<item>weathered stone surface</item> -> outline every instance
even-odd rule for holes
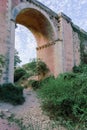
[[[45,6],[39,2],[35,0],[11,0],[1,0],[0,9],[0,54],[1,54],[5,55],[6,59],[6,64],[1,81],[1,83],[9,82],[13,82],[14,66],[14,57],[15,29],[15,24],[18,23],[23,25],[30,29],[31,31],[34,35],[36,39],[37,43],[37,57],[42,59],[48,66],[52,74],[56,76],[61,73],[68,71],[71,71],[73,66],[75,65],[79,65],[80,63],[80,40],[78,36],[78,32],[74,32],[73,27],[71,26],[73,26],[78,30],[79,30],[85,35],[87,35],[86,33],[77,26],[74,26],[71,19],[64,14],[62,13],[58,14],[58,15],[50,9]]]

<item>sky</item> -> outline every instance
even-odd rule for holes
[[[58,14],[60,12],[62,12],[71,18],[73,23],[77,25],[86,31],[87,31],[87,0],[38,0],[39,2],[44,3],[47,7],[51,9]],[[36,49],[35,49],[37,45],[36,42],[35,38],[31,32],[25,27],[20,25],[19,24],[15,31],[15,48],[18,50],[20,58],[22,61],[21,65],[22,64],[24,64],[28,62],[32,59],[36,57]]]

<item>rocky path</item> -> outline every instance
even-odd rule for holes
[[[51,127],[47,130],[64,130],[63,128],[59,129],[60,128],[53,128],[53,126],[51,126],[50,118],[43,114],[43,113],[40,106],[40,102],[38,98],[37,97],[36,93],[31,89],[25,89],[24,92],[25,100],[26,100],[24,104],[22,105],[15,106],[5,103],[0,103],[0,130],[46,130],[48,126],[49,127]],[[12,114],[13,115],[15,115],[15,119],[14,116],[12,118]],[[23,127],[20,127],[20,125],[21,123]],[[13,120],[12,124],[11,121],[11,120]],[[10,118],[10,123],[9,121]]]

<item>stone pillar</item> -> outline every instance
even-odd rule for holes
[[[0,54],[6,57],[7,53],[7,46],[8,42],[7,39],[8,35],[6,34],[8,34],[7,29],[7,19],[8,15],[7,12],[8,14],[7,10],[8,6],[8,1],[6,0],[1,0],[0,3]],[[7,73],[6,68],[6,63],[5,61],[5,66],[2,76],[0,83],[2,83],[6,82],[7,79],[6,78]]]
[[[14,53],[14,45],[13,47],[14,41],[13,43],[14,39],[14,35],[15,36],[13,32],[15,25],[14,27],[14,23],[12,23],[11,18],[11,4],[12,6],[11,0],[1,0],[0,9],[0,13],[1,11],[0,16],[0,54],[4,55],[5,57],[5,65],[1,81],[1,83],[4,83],[13,82],[13,63],[14,55],[13,57]],[[13,37],[11,36],[12,34],[13,36]]]
[[[8,31],[7,29],[8,33],[8,42],[9,46],[8,44],[7,57],[7,62],[8,60],[7,65],[7,69],[8,73],[7,78],[8,79],[7,82],[12,82],[13,84],[14,80],[14,52],[15,44],[14,46],[15,42],[15,22],[11,20],[12,5],[11,1],[9,0],[8,1],[8,11],[7,9],[8,13],[8,17],[7,21],[8,25],[7,23],[8,27]]]
[[[62,28],[61,33],[62,33],[63,45],[63,60],[64,72],[72,71],[72,69],[74,65],[74,52],[73,48],[74,50],[73,45],[73,33],[71,32],[73,32],[71,24],[71,19],[66,16],[62,14],[61,13],[61,17],[60,15],[62,26],[61,24]]]
[[[12,82],[13,84],[14,80],[14,58],[15,44],[15,22],[13,21],[11,21],[11,28],[10,39],[11,37],[10,42],[10,46],[9,59],[9,73],[8,78],[9,76],[8,81],[8,82]]]
[[[77,65],[77,66],[80,65],[81,60],[80,57],[81,56],[80,51],[80,40],[78,34],[78,33],[73,31],[73,41],[74,55],[74,66]]]
[[[55,66],[55,70],[54,74],[56,78],[60,73],[63,73],[63,55],[62,44],[62,40],[59,40],[55,42],[55,44],[54,48],[55,48],[54,54],[54,58],[55,62],[54,60]]]

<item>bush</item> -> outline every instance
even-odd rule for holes
[[[2,101],[11,103],[15,105],[20,104],[22,104],[24,101],[23,92],[23,88],[22,87],[18,87],[12,84],[13,83],[10,83],[6,84],[0,85],[0,100]]]
[[[15,70],[14,75],[14,82],[16,82],[23,77],[26,73],[26,72],[23,68],[19,68]]]
[[[49,71],[49,69],[45,63],[39,59],[35,59],[31,61],[31,62],[24,65],[23,64],[23,68],[27,70],[27,72],[31,74],[32,76],[35,75],[39,75],[43,74],[44,77]]]
[[[87,73],[87,64],[82,64],[78,66],[74,66],[73,68],[73,72],[78,73]]]
[[[40,88],[40,81],[33,81],[32,84],[33,89],[35,90],[39,88]]]
[[[35,91],[37,89],[40,88],[40,81],[34,80],[30,80],[29,82],[29,86],[30,84]]]
[[[37,80],[31,80],[29,81],[29,85],[31,85],[34,90],[40,89],[42,85],[47,83],[50,79],[54,79],[54,76],[50,76],[44,79],[39,81]]]
[[[77,124],[84,124],[86,122],[87,116],[87,75],[86,73],[82,73],[78,75],[79,74],[71,73],[64,73],[66,74],[62,74],[57,78],[56,79],[50,78],[47,83],[46,81],[44,85],[43,83],[42,86],[38,91],[39,96],[42,98],[42,106],[45,111],[49,114],[50,118],[54,118],[58,121],[61,116],[63,122],[64,119],[66,122],[68,121],[72,123],[70,125],[74,124],[74,127]]]

